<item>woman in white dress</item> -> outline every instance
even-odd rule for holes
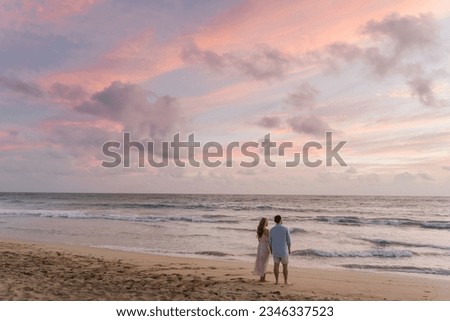
[[[257,228],[257,232],[258,244],[256,259],[254,270],[254,274],[260,276],[260,282],[265,282],[266,272],[270,254],[269,243],[269,231],[267,227],[268,225],[268,218],[262,218]]]

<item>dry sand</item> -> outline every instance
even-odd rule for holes
[[[42,244],[5,240],[0,242],[0,300],[7,300],[204,300],[288,300],[292,301],[307,300],[450,300],[450,278],[423,277],[341,270],[305,269],[289,268],[291,286],[274,285],[271,271],[267,276],[268,282],[261,283],[251,273],[253,267],[251,263],[233,261],[169,257],[94,248],[60,245]]]

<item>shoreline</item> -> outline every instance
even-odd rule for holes
[[[1,260],[0,269],[4,280],[0,285],[0,300],[141,300],[158,301],[162,300],[179,301],[249,301],[280,300],[284,301],[361,300],[404,300],[411,301],[434,300],[450,300],[450,279],[440,278],[430,278],[377,272],[303,268],[289,267],[289,281],[293,286],[275,285],[270,263],[265,283],[258,282],[258,277],[252,275],[253,263],[215,258],[191,258],[164,256],[91,247],[23,241],[1,238],[0,243]]]

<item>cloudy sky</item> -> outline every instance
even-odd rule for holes
[[[5,0],[0,2],[0,191],[72,192],[251,193],[314,194],[450,195],[450,4],[446,1],[244,1],[204,1],[184,0],[158,1],[80,0]],[[192,132],[201,145],[214,140],[224,146],[232,142],[260,142],[269,132],[273,141],[294,143],[284,156],[272,156],[278,166],[270,168],[262,162],[254,168],[242,168],[239,163],[250,159],[237,150],[232,153],[232,166],[179,168],[173,165],[165,168],[138,167],[137,154],[132,154],[130,168],[103,168],[101,162],[110,159],[102,154],[102,145],[109,141],[122,141],[123,132],[130,132],[132,139],[143,143],[169,141],[178,132],[183,139]],[[307,142],[314,141],[324,145],[326,131],[333,132],[333,144],[347,140],[339,153],[348,166],[340,166],[335,160],[332,166],[307,167],[301,163],[291,169],[283,164]],[[310,159],[325,159],[324,150],[311,149]],[[262,155],[262,149],[252,148],[252,152]],[[201,159],[202,150],[197,149],[195,156]]]

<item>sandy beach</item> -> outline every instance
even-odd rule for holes
[[[200,259],[158,256],[105,249],[3,240],[0,244],[0,271],[2,278],[0,285],[0,299],[5,300],[196,300],[372,300],[450,300],[450,280],[443,278],[433,278],[341,270],[307,269],[291,268],[289,279],[293,286],[273,285],[272,266],[269,266],[268,282],[260,283],[251,273],[252,263],[211,259]]]

